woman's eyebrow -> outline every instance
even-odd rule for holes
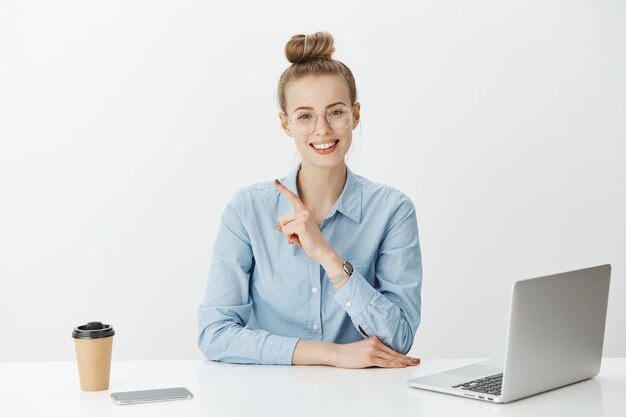
[[[337,102],[330,104],[325,107],[328,108],[334,106],[338,104],[341,104],[345,106],[346,105],[342,102]],[[313,110],[313,108],[308,106],[306,107],[302,106],[295,109],[292,111],[294,112],[300,109],[309,109]]]

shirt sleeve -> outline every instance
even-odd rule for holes
[[[376,263],[376,288],[369,283],[355,267],[352,275],[345,285],[336,292],[334,298],[348,314],[357,330],[366,336],[376,336],[384,343],[396,351],[404,354],[410,351],[420,320],[422,271],[421,256],[416,216],[414,205],[406,195],[402,194],[389,222],[390,225],[382,239]]]
[[[198,308],[199,331],[198,346],[205,356],[210,360],[234,363],[291,365],[293,353],[299,338],[276,335],[261,329],[251,329],[246,327],[252,310],[252,300],[249,294],[249,280],[255,264],[249,237],[242,220],[242,212],[245,216],[246,206],[244,191],[240,190],[229,202],[223,212],[217,237],[213,250],[207,286],[203,301]]]

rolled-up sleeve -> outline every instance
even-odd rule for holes
[[[271,334],[263,329],[251,329],[246,327],[252,310],[252,300],[249,294],[249,282],[254,263],[254,259],[249,237],[244,224],[247,200],[244,190],[240,190],[233,196],[224,209],[216,240],[213,249],[208,281],[203,301],[198,308],[199,333],[197,343],[205,357],[212,360],[235,363],[291,365],[292,357],[298,338]]]
[[[393,349],[404,354],[410,350],[420,321],[422,270],[421,254],[415,208],[410,199],[402,193],[389,222],[389,226],[381,243],[376,262],[376,277],[375,286],[369,283],[356,268],[348,282],[335,293],[334,298],[349,315],[356,329],[368,336],[376,336],[384,343]]]

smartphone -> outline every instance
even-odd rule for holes
[[[149,390],[133,391],[111,393],[111,397],[116,404],[121,405],[142,403],[162,401],[166,401],[184,399],[189,399],[193,398],[193,394],[186,388],[182,387],[175,387],[177,388],[153,389]]]

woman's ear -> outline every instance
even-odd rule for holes
[[[290,130],[287,116],[281,110],[279,113],[279,117],[281,125],[281,127],[284,133],[291,137],[292,137],[291,131]]]
[[[355,129],[358,125],[360,121],[360,113],[361,103],[357,101],[355,103],[353,107],[352,114],[353,118],[352,123],[352,129]]]

